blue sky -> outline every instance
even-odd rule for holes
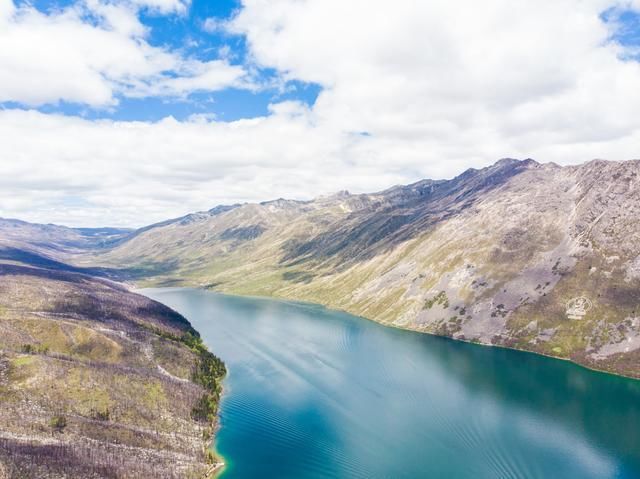
[[[0,216],[81,226],[138,226],[226,203],[267,200],[280,197],[307,199],[341,190],[369,192],[426,178],[445,178],[510,157],[573,165],[595,158],[622,160],[640,157],[640,129],[640,0],[564,0],[560,2],[512,2],[508,0],[427,0],[191,0],[0,0],[0,183]]]
[[[640,53],[636,49],[640,48],[640,13],[631,9],[625,8],[609,9],[602,13],[602,17],[605,22],[610,22],[616,26],[611,36],[612,40],[632,50],[628,58],[633,61],[640,61]]]
[[[37,106],[38,110],[45,113],[59,113],[91,119],[103,118],[130,121],[156,121],[168,116],[183,120],[193,115],[207,115],[223,121],[230,121],[269,115],[269,104],[290,100],[300,101],[312,107],[322,88],[318,83],[295,80],[283,81],[275,69],[252,64],[261,86],[257,91],[231,87],[221,91],[195,92],[180,98],[129,98],[119,94],[117,106],[92,108],[84,104],[59,100],[55,102]],[[148,8],[140,10],[139,19],[149,29],[146,39],[150,45],[180,51],[184,56],[205,61],[219,58],[223,55],[228,56],[232,64],[244,65],[252,61],[245,36],[231,34],[220,29],[209,30],[204,26],[208,19],[221,22],[229,20],[243,8],[239,0],[192,0],[185,15],[163,15]],[[613,7],[601,12],[602,21],[617,25],[608,39],[634,49],[640,46],[640,14],[629,8]],[[75,0],[17,0],[16,5],[30,5],[45,13],[56,12],[73,5]],[[21,102],[0,102],[2,108],[26,108]],[[640,55],[633,51],[627,59],[637,60]]]
[[[222,91],[192,93],[184,98],[128,98],[121,95],[118,99],[119,103],[116,108],[90,108],[82,104],[59,101],[53,104],[38,106],[38,110],[48,113],[57,112],[69,115],[78,115],[89,119],[106,118],[117,120],[133,120],[156,121],[167,116],[182,120],[194,114],[213,115],[220,120],[227,121],[267,115],[269,103],[291,100],[301,101],[309,105],[313,104],[321,88],[317,84],[291,80],[282,84],[268,86],[277,81],[277,73],[271,68],[256,69],[257,78],[262,82],[262,87],[255,91],[237,88],[229,88]],[[248,63],[248,51],[245,38],[240,35],[231,35],[220,30],[206,31],[204,25],[208,18],[222,21],[231,19],[241,6],[238,1],[226,0],[193,0],[185,15],[173,16],[159,14],[149,9],[141,10],[139,18],[142,23],[150,29],[147,38],[148,44],[182,52],[184,56],[205,61],[220,58],[222,49],[227,49],[231,63],[240,65]],[[41,11],[49,13],[61,10],[74,4],[73,0],[37,0],[15,2],[19,5],[31,5]],[[7,108],[24,108],[18,102],[2,102],[0,106]]]

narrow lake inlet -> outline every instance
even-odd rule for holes
[[[229,370],[221,407],[221,427],[217,437],[217,449],[227,461],[223,479],[274,478],[310,479],[315,478],[636,478],[640,477],[640,381],[590,371],[570,363],[521,352],[462,343],[443,338],[389,328],[319,306],[273,300],[227,296],[194,289],[145,289],[142,293],[173,308],[189,319],[215,354],[225,361]]]

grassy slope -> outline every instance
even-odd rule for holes
[[[203,347],[188,322],[172,310],[110,282],[71,272],[51,270],[6,263],[0,265],[0,464],[0,472],[12,477],[106,477],[123,478],[154,477],[203,477],[212,459],[206,451],[219,394],[219,381],[225,367]],[[200,407],[204,399],[208,408]]]

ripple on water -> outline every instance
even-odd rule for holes
[[[633,382],[597,374],[566,363],[516,352],[473,346],[388,328],[312,305],[223,296],[194,290],[151,290],[147,294],[184,313],[230,369],[221,406],[221,429],[217,437],[218,448],[231,464],[222,479],[411,478],[547,478],[554,477],[639,479],[640,475],[640,389]]]

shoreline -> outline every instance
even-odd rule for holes
[[[207,479],[215,479],[221,476],[221,475],[224,470],[225,466],[225,462],[219,462],[211,465],[208,471],[205,473],[204,478]]]
[[[383,323],[374,319],[352,313],[343,309],[330,307],[321,303],[317,303],[279,296],[253,295],[237,294],[232,292],[220,291],[200,285],[185,285],[168,287],[156,286],[151,286],[137,289],[164,289],[173,288],[177,289],[190,288],[225,295],[242,298],[249,298],[265,300],[274,300],[324,308],[328,310],[348,314],[354,317],[385,327],[401,331],[405,331],[413,333],[423,334],[434,337],[462,343],[471,344],[486,347],[498,348],[545,357],[551,359],[563,361],[593,372],[636,381],[640,381],[640,370],[636,376],[624,374],[610,370],[600,369],[575,361],[570,358],[556,356],[549,354],[501,344],[488,344],[472,340],[455,338],[448,336],[431,333],[393,324]]]
[[[218,479],[222,474],[227,464],[226,458],[216,449],[217,432],[221,429],[220,418],[220,406],[226,390],[223,384],[224,380],[229,376],[229,371],[225,366],[225,373],[220,382],[220,391],[218,405],[215,420],[210,423],[211,437],[204,441],[203,451],[206,457],[207,452],[211,451],[214,456],[216,462],[210,464],[204,463],[208,466],[201,479]],[[149,298],[144,293],[144,289],[154,289],[152,288],[142,288],[138,285],[132,282],[115,282],[125,287],[129,291],[135,294],[139,294]],[[211,352],[209,346],[203,343],[207,350]],[[193,328],[199,335],[200,333],[197,329]]]
[[[145,295],[145,290],[172,290],[176,291],[185,290],[199,291],[224,296],[239,298],[256,299],[260,301],[276,301],[280,303],[305,305],[311,308],[316,308],[345,314],[357,320],[365,320],[370,323],[399,331],[413,334],[418,333],[423,333],[434,338],[439,338],[445,341],[464,343],[489,347],[497,347],[502,349],[537,355],[553,360],[560,359],[565,361],[576,367],[593,372],[627,380],[639,380],[637,378],[591,368],[566,358],[562,358],[508,346],[487,344],[468,340],[457,339],[450,337],[382,323],[363,316],[357,315],[338,309],[329,308],[321,304],[284,298],[264,296],[252,296],[220,292],[202,287],[183,286],[179,287],[174,286],[167,288],[144,288],[138,292]],[[226,458],[217,452],[216,445],[217,435],[222,426],[220,418],[221,406],[217,415],[209,448],[215,453],[215,460],[207,469],[206,476],[202,479],[217,479],[222,477],[228,465]],[[225,386],[222,391],[220,404],[222,404],[222,398],[229,390]],[[459,349],[459,354],[465,354],[465,349]],[[615,382],[611,384],[621,385],[626,383]],[[398,336],[398,341],[402,341],[402,336]],[[553,370],[552,364],[546,366]],[[231,371],[227,371],[226,379]],[[502,357],[508,359],[508,355]]]
[[[205,444],[205,451],[211,451],[215,458],[215,462],[211,463],[203,476],[203,479],[216,479],[221,476],[226,466],[226,459],[220,454],[216,448],[216,444],[217,434],[221,427],[219,415],[217,413],[216,419],[212,425],[212,436]],[[220,398],[224,393],[224,389],[221,393]]]
[[[212,426],[212,436],[208,444],[207,449],[212,451],[217,461],[211,465],[204,478],[205,479],[216,479],[222,476],[227,464],[226,458],[221,454],[219,452],[216,447],[217,435],[222,426],[220,420],[220,411],[222,400],[226,390],[223,385],[221,386],[220,399],[218,405],[218,411],[216,415],[216,418]],[[223,381],[229,376],[229,371],[228,368]]]

